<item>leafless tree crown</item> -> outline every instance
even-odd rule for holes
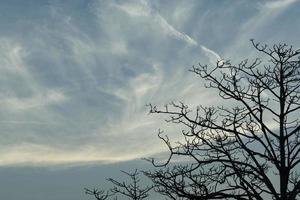
[[[105,200],[112,199],[117,200],[119,195],[120,196],[125,197],[125,198],[133,200],[141,200],[146,199],[149,195],[150,190],[154,187],[150,186],[142,186],[140,183],[140,174],[137,169],[132,173],[121,171],[130,178],[130,182],[122,181],[121,182],[111,178],[107,179],[107,180],[113,184],[113,187],[108,190],[108,191],[96,189],[85,189],[87,194],[94,196],[97,200]]]
[[[185,141],[174,146],[166,135],[160,130],[159,136],[166,144],[170,151],[170,156],[166,163],[155,171],[149,171],[145,173],[154,182],[156,191],[172,199],[213,199],[260,200],[266,199],[283,200],[294,200],[300,197],[300,174],[299,167],[300,159],[299,155],[300,149],[300,122],[299,118],[300,104],[300,50],[294,50],[292,46],[284,44],[276,44],[271,47],[257,43],[251,40],[255,49],[263,55],[263,59],[257,59],[253,61],[245,60],[236,65],[226,60],[217,61],[215,68],[200,64],[193,67],[191,71],[206,81],[206,87],[216,89],[224,102],[233,102],[235,106],[216,106],[208,107],[200,106],[193,110],[183,103],[172,103],[162,108],[150,104],[150,113],[169,115],[168,122],[182,125],[182,131]],[[173,166],[169,163],[174,155],[187,157],[191,160],[185,165],[181,164]],[[154,159],[152,164],[156,165]]]

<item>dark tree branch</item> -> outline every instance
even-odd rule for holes
[[[294,50],[286,44],[277,44],[270,47],[251,41],[255,49],[266,57],[270,59],[266,65],[260,58],[251,63],[245,60],[236,65],[224,60],[218,61],[215,67],[200,64],[196,67],[193,65],[192,72],[198,75],[207,82],[206,87],[218,90],[220,98],[235,105],[231,107],[204,107],[200,106],[194,111],[182,102],[178,103],[173,102],[162,109],[149,103],[150,113],[170,116],[166,122],[182,125],[182,133],[185,139],[182,143],[178,141],[177,146],[173,145],[167,135],[162,136],[162,131],[159,131],[159,138],[164,141],[170,152],[170,155],[166,162],[158,165],[151,159],[152,164],[161,169],[154,171],[144,172],[153,182],[156,191],[172,199],[234,199],[248,200],[252,199],[259,200],[265,199],[288,200],[294,200],[299,196],[300,188],[300,176],[297,171],[300,160],[300,122],[298,118],[300,109],[300,49]],[[172,164],[175,155],[189,158],[186,165],[181,164],[177,165]],[[272,180],[272,176],[279,178],[279,189]]]

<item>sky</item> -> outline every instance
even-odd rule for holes
[[[70,200],[89,199],[83,192],[83,187],[103,184],[105,178],[118,174],[120,169],[137,168],[148,165],[139,159],[159,155],[168,150],[156,135],[159,128],[166,130],[175,141],[180,133],[180,127],[164,123],[164,117],[150,115],[146,104],[151,103],[161,105],[174,101],[182,101],[192,106],[199,105],[215,105],[221,103],[214,91],[203,88],[203,81],[189,71],[193,65],[200,63],[214,65],[217,60],[223,58],[238,62],[248,57],[257,57],[249,40],[253,38],[258,42],[270,44],[284,42],[300,48],[300,0],[180,0],[25,0],[0,0],[0,172],[0,199],[47,200]]]

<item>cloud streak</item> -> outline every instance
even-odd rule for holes
[[[143,0],[144,1],[139,1],[130,4],[128,3],[117,5],[116,6],[132,16],[137,16],[148,17],[152,18],[155,23],[159,24],[161,30],[166,34],[177,39],[185,41],[188,45],[195,46],[200,46],[201,50],[205,52],[205,56],[206,54],[210,59],[210,61],[214,64],[216,59],[219,60],[221,59],[219,55],[214,51],[210,49],[203,45],[199,45],[197,41],[196,41],[184,32],[181,32],[176,29],[170,24],[169,24],[165,18],[160,15],[157,11],[152,8],[151,7],[147,1]]]

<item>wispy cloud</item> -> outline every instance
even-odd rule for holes
[[[259,40],[266,43],[281,42],[287,39],[285,35],[279,34],[275,34],[276,31],[278,33],[275,26],[271,25],[276,21],[280,22],[279,21],[278,17],[288,9],[292,7],[292,5],[300,1],[296,0],[277,0],[273,1],[260,1],[256,4],[254,4],[256,9],[254,14],[244,22],[240,28],[239,26],[237,37],[231,45],[226,48],[225,52],[227,57],[230,55],[236,59],[242,56],[246,56],[249,57],[249,54],[253,56],[257,57],[253,51],[250,53],[247,47],[250,45],[249,39],[254,39]],[[282,29],[284,32],[288,33],[289,30]],[[279,41],[273,41],[279,39],[276,37],[281,37]]]
[[[37,5],[33,8],[26,8],[24,16],[16,25],[9,23],[11,33],[7,34],[0,32],[0,98],[0,125],[0,130],[3,139],[0,148],[0,165],[55,163],[63,163],[110,160],[115,161],[132,159],[157,153],[166,149],[155,136],[158,127],[174,132],[179,128],[162,123],[163,119],[156,116],[147,115],[146,103],[164,104],[174,100],[182,100],[191,105],[216,103],[215,95],[209,90],[204,90],[201,82],[186,70],[199,61],[215,64],[216,60],[221,60],[220,49],[228,50],[233,56],[237,46],[230,51],[231,46],[213,47],[210,42],[215,35],[231,33],[213,31],[212,24],[201,23],[200,29],[195,22],[202,19],[205,14],[198,13],[197,9],[181,9],[173,15],[167,16],[159,6],[163,6],[166,2],[156,2],[141,0],[115,1],[102,1],[81,4],[85,6],[75,6],[71,3],[52,3],[46,6]],[[272,20],[273,14],[263,15],[264,11],[275,10],[282,12],[296,1],[290,1],[261,4],[258,8],[256,15],[251,16],[243,26],[238,28],[235,40],[239,46],[242,41],[249,36],[247,28],[252,27],[259,32],[261,20]],[[174,23],[179,16],[184,16],[190,26],[185,26]],[[208,4],[212,13],[219,5]],[[207,36],[200,40],[196,35],[206,35],[201,32],[208,31]],[[195,8],[199,7],[198,1],[191,1]],[[23,24],[22,32],[15,31]],[[171,14],[174,7],[167,8]],[[175,134],[170,136],[176,138]]]
[[[2,155],[0,159],[0,166],[15,165],[45,165],[43,166],[56,165],[89,162],[95,162],[110,163],[128,160],[136,158],[136,156],[125,156],[123,155],[111,157],[109,151],[90,148],[81,149],[81,148],[75,151],[68,151],[60,149],[55,148],[47,145],[29,144],[24,143],[13,146],[7,149],[0,151]]]
[[[12,110],[20,110],[33,109],[36,107],[45,106],[49,105],[56,104],[63,102],[66,100],[66,96],[62,92],[53,90],[50,90],[42,94],[38,94],[34,96],[27,98],[19,98],[15,97],[7,98],[3,98],[0,102],[0,106],[4,106]]]
[[[13,115],[9,118],[1,118],[0,123],[11,128],[15,125],[14,129],[26,126],[28,136],[24,135],[22,138],[12,137],[7,138],[15,145],[1,147],[8,153],[0,158],[0,165],[4,165],[28,163],[52,163],[118,160],[127,160],[158,153],[164,150],[164,144],[156,142],[155,127],[160,124],[161,118],[147,116],[146,102],[165,103],[178,97],[192,100],[195,95],[192,91],[196,85],[187,73],[180,69],[180,61],[171,72],[167,72],[168,55],[162,60],[159,55],[164,52],[153,53],[151,56],[143,55],[142,47],[136,47],[132,49],[130,42],[134,36],[132,30],[125,33],[117,27],[121,24],[113,24],[103,21],[104,17],[118,17],[123,11],[134,21],[142,17],[155,28],[156,32],[143,36],[153,40],[166,41],[173,38],[186,45],[187,49],[195,48],[212,62],[220,57],[217,53],[202,45],[182,31],[176,29],[146,1],[132,1],[128,3],[104,2],[92,10],[101,23],[97,25],[100,30],[104,29],[108,34],[104,33],[99,37],[91,36],[77,26],[73,18],[54,6],[50,6],[51,15],[53,19],[60,19],[59,28],[50,29],[49,25],[33,24],[37,38],[29,38],[31,45],[13,45],[6,57],[6,66],[15,66],[24,80],[23,86],[32,90],[31,95],[21,96],[16,95],[15,88],[11,88],[12,95],[4,98],[0,101],[0,105]],[[142,59],[137,68],[126,67],[125,75],[115,71],[122,71],[126,65],[121,61],[130,57]],[[113,7],[119,10],[115,13],[105,13],[105,5],[107,10]],[[47,140],[42,137],[46,134],[55,145],[47,144]],[[34,131],[30,133],[34,129],[43,130],[44,134]],[[153,46],[151,51],[155,52],[159,46]],[[27,119],[21,118],[25,114],[31,117]],[[144,64],[144,70],[138,70],[140,66]],[[131,26],[141,28],[138,23]],[[38,113],[45,116],[38,119]],[[116,144],[122,137],[122,144]],[[169,46],[165,51],[169,51],[173,48]],[[152,145],[145,150],[144,145]],[[41,62],[47,65],[41,68]],[[75,149],[80,144],[80,150]],[[33,53],[39,54],[37,58]],[[157,37],[163,35],[162,39]],[[177,90],[176,95],[173,88]]]
[[[199,45],[198,42],[185,33],[177,30],[170,24],[169,24],[167,20],[158,13],[155,9],[151,8],[151,6],[147,1],[143,0],[144,1],[134,1],[134,3],[126,3],[119,5],[118,3],[116,6],[132,16],[141,16],[148,17],[152,18],[154,22],[158,24],[161,30],[161,31],[170,36],[184,41],[188,44],[192,46],[200,46],[200,47],[210,59],[210,61],[214,64],[216,59],[220,60],[220,56],[217,53],[203,45]]]
[[[263,4],[261,4],[262,8],[266,8],[272,10],[272,11],[277,10],[281,10],[289,6],[297,1],[298,0],[275,0],[273,1],[268,1]]]
[[[157,11],[152,8],[151,7],[148,2],[144,0],[139,0],[141,1],[134,1],[130,3],[125,2],[124,4],[116,4],[114,5],[124,11],[130,15],[134,17],[150,17],[154,22],[158,24],[161,31],[166,34],[173,37],[186,41],[188,45],[193,45],[197,46],[198,44],[196,41],[186,34],[177,30],[171,25],[167,22],[167,20],[160,15]]]

